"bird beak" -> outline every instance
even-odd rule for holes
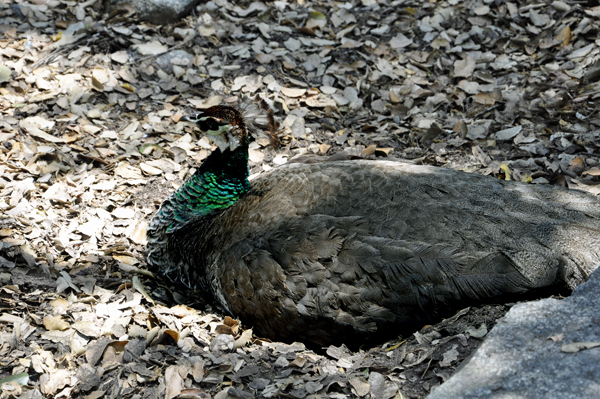
[[[180,118],[180,121],[185,122],[195,123],[197,122],[199,118],[198,117],[199,114],[193,114],[189,115],[185,115]]]

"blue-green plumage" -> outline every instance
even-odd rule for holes
[[[163,203],[151,223],[151,230],[166,228],[165,233],[169,234],[178,230],[194,220],[229,207],[239,200],[241,196],[249,190],[250,186],[248,179],[249,174],[248,165],[248,144],[243,144],[233,151],[227,150],[223,152],[216,150],[206,159],[197,172]]]
[[[196,251],[185,246],[182,241],[182,237],[187,237],[189,231],[202,231],[202,226],[225,209],[236,203],[250,188],[248,162],[248,141],[246,129],[239,111],[229,107],[213,107],[203,113],[184,118],[188,121],[194,122],[201,130],[212,138],[218,146],[203,163],[195,174],[164,202],[153,218],[148,229],[147,262],[152,268],[173,281],[181,282],[191,287],[196,286],[199,282],[194,280],[195,272],[190,270],[190,263],[185,258]]]

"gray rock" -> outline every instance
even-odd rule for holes
[[[600,398],[600,347],[582,350],[576,353],[571,352],[571,343],[600,343],[600,270],[596,269],[587,282],[580,285],[571,296],[563,300],[547,299],[515,305],[492,330],[480,348],[462,364],[456,374],[430,394],[426,399],[467,398],[487,398],[567,399]],[[562,333],[564,338],[559,340]]]
[[[192,8],[198,4],[202,0],[109,0],[107,3],[107,11],[110,12],[115,9],[122,8],[127,5],[136,10],[140,19],[159,25],[168,24],[177,21],[191,12]]]
[[[177,64],[185,68],[192,66],[193,55],[183,50],[173,50],[156,58],[156,62],[159,67],[163,70],[170,73],[173,71],[173,65]],[[172,62],[177,59],[177,62]]]

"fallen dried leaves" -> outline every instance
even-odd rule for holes
[[[211,308],[182,293],[134,276],[144,272],[145,231],[157,205],[207,157],[212,145],[179,119],[181,115],[225,101],[233,103],[244,93],[261,93],[275,108],[288,146],[272,150],[268,138],[257,131],[250,152],[252,174],[267,170],[301,154],[331,155],[341,150],[367,157],[395,157],[533,183],[557,183],[599,194],[599,122],[595,104],[599,94],[596,37],[598,9],[557,1],[547,4],[438,2],[396,3],[370,0],[322,5],[312,1],[262,3],[217,1],[200,4],[197,15],[172,26],[158,27],[132,19],[132,12],[105,15],[92,1],[81,3],[40,2],[0,4],[0,202],[0,353],[2,393],[13,397],[132,396],[143,391],[146,397],[288,395],[301,398],[313,395],[376,397],[419,397],[447,378],[493,323],[481,314],[449,333],[442,324],[401,344],[357,352],[332,347],[319,355],[299,344],[268,343],[251,337],[251,330],[216,315]],[[191,304],[207,313],[160,302]]]

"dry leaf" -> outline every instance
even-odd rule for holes
[[[582,350],[591,349],[596,347],[600,347],[600,342],[573,342],[575,343],[563,344],[561,347],[561,351],[567,353],[574,353],[578,352]]]
[[[250,329],[244,331],[239,338],[236,339],[233,344],[234,345],[234,349],[240,348],[245,346],[251,341],[252,337],[252,329]]]
[[[571,36],[571,31],[570,26],[567,25],[562,29],[559,32],[556,37],[556,39],[560,41],[565,46],[569,45],[570,40]]]
[[[303,96],[306,92],[306,89],[281,87],[281,91],[284,95],[288,97],[295,98]]]
[[[596,167],[593,167],[588,170],[583,172],[582,171],[582,175],[600,176],[600,168]]]
[[[507,164],[502,163],[500,166],[500,169],[504,172],[505,176],[505,180],[511,180],[511,178],[512,174],[510,169]]]
[[[554,341],[555,342],[559,342],[563,340],[565,335],[564,333],[561,333],[556,335],[548,337],[548,339],[550,339]]]
[[[57,330],[63,331],[69,329],[70,327],[69,323],[62,319],[62,316],[58,315],[59,316],[51,316],[49,315],[44,317],[43,322],[45,328],[50,331]]]

